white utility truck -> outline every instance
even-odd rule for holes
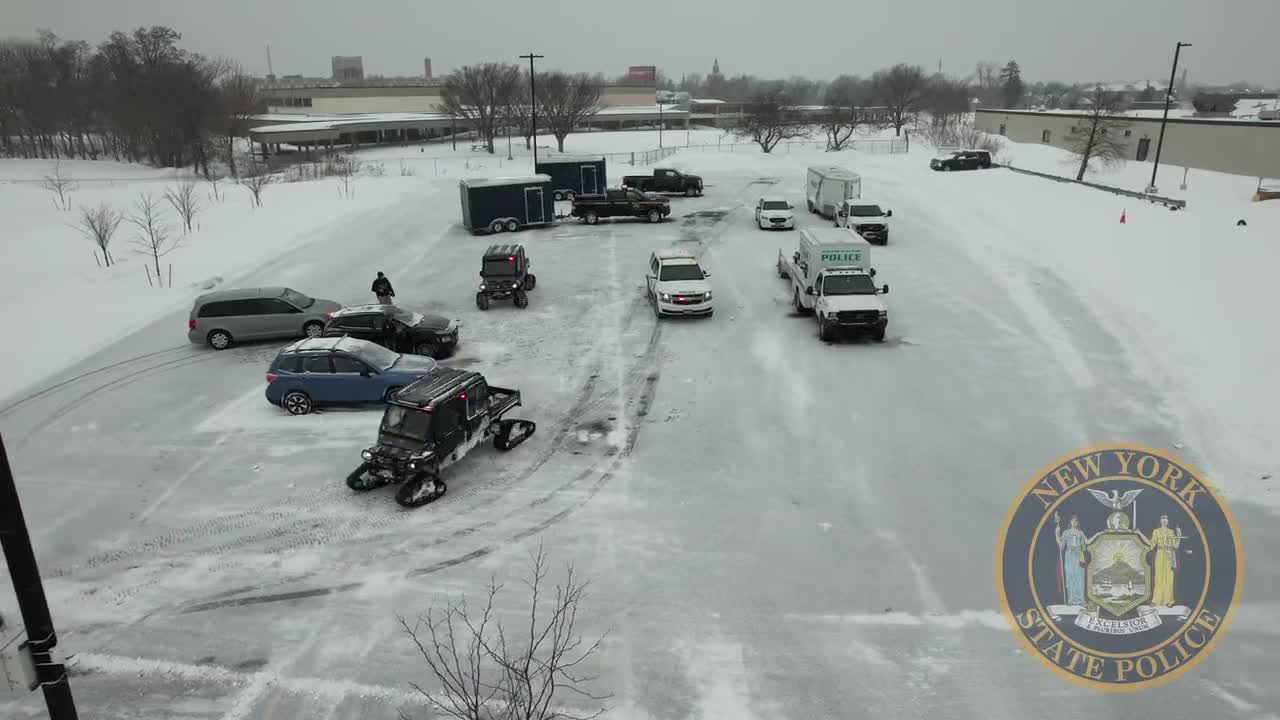
[[[875,270],[870,265],[870,245],[863,238],[844,228],[802,229],[799,238],[799,246],[789,259],[780,249],[777,261],[777,271],[780,277],[789,279],[792,287],[793,304],[798,314],[813,313],[817,322],[820,338],[828,342],[843,334],[866,334],[879,342],[884,340],[888,322],[887,308],[879,296],[889,292],[888,284],[877,289],[873,281]]]
[[[833,219],[842,202],[849,199],[855,199],[861,197],[861,179],[859,175],[845,168],[834,166],[810,166],[807,173],[806,194],[809,211],[818,213],[829,219]]]
[[[844,200],[838,208],[834,222],[834,226],[848,228],[871,243],[883,245],[888,245],[890,222],[893,212],[870,200],[864,199]]]

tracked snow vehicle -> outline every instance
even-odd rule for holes
[[[444,494],[447,488],[440,476],[443,470],[459,460],[485,440],[491,438],[496,450],[505,451],[518,445],[534,433],[536,426],[532,421],[503,418],[505,414],[522,404],[519,390],[490,386],[482,375],[473,371],[439,367],[390,397],[380,425],[377,444],[362,451],[363,463],[346,478],[351,490],[366,491],[388,484],[402,483],[395,500],[404,507],[417,507],[430,503]]]

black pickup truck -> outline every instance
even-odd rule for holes
[[[621,181],[623,187],[632,188],[645,192],[670,193],[682,193],[688,196],[703,194],[703,182],[700,176],[684,174],[674,169],[655,169],[652,176],[624,176]]]
[[[669,200],[658,196],[646,194],[633,189],[609,189],[603,194],[577,195],[573,200],[572,215],[590,224],[596,224],[600,218],[617,217],[635,217],[644,218],[653,223],[659,222],[671,213]]]

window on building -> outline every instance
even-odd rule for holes
[[[312,107],[313,103],[312,98],[303,98],[302,101],[304,107]]]
[[[1044,129],[1042,132],[1042,136],[1041,143],[1049,143],[1051,138],[1051,131],[1048,129]]]
[[[1133,134],[1131,130],[1125,130],[1124,133],[1124,137],[1129,137]]]

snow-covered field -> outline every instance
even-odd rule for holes
[[[492,576],[514,588],[537,544],[593,581],[581,630],[610,636],[590,666],[615,718],[1007,718],[1072,716],[1263,718],[1276,713],[1280,565],[1264,551],[1280,542],[1274,452],[1280,337],[1266,275],[1280,259],[1280,204],[1251,204],[1249,180],[1192,171],[1185,213],[1001,170],[946,174],[929,171],[927,147],[905,155],[683,151],[665,163],[704,175],[706,196],[675,199],[668,223],[566,224],[499,239],[525,243],[539,278],[529,309],[476,310],[472,300],[483,239],[460,229],[456,177],[362,177],[353,198],[339,197],[335,180],[268,187],[258,211],[238,186],[207,209],[186,247],[172,253],[174,289],[148,289],[140,258],[117,246],[121,267],[108,274],[38,186],[0,183],[2,306],[18,319],[5,353],[0,423],[24,501],[82,715],[100,718],[363,718],[428,717],[410,682],[428,682],[424,666],[397,624],[445,595],[477,598]],[[1048,459],[1090,442],[1119,440],[1172,449],[1206,470],[1228,495],[1248,549],[1244,604],[1226,641],[1191,674],[1155,692],[1106,696],[1073,692],[1021,651],[1001,618],[989,568],[1000,524],[1015,491]],[[376,408],[288,418],[262,400],[263,374],[278,344],[249,345],[218,353],[185,342],[186,309],[202,280],[221,275],[222,285],[283,284],[346,303],[365,301],[374,271],[390,274],[402,305],[463,318],[462,345],[454,363],[521,390],[539,433],[510,454],[481,449],[450,470],[450,494],[419,511],[402,511],[385,491],[353,496],[341,481],[376,430]],[[761,194],[783,194],[803,209],[804,167],[835,160],[862,173],[864,194],[895,210],[891,245],[872,250],[878,279],[891,284],[889,339],[883,344],[821,344],[812,320],[794,317],[773,259],[796,235],[756,231],[750,209]],[[648,253],[674,244],[698,251],[712,274],[719,310],[712,320],[656,322],[640,294]],[[656,147],[656,132],[574,135],[569,152],[621,152]],[[167,181],[84,184],[73,202],[124,204]],[[0,704],[2,718],[43,717],[37,695]],[[1013,146],[1018,163],[1058,163],[1039,146]],[[79,173],[151,172],[63,163]],[[43,173],[0,162],[0,178]],[[521,610],[514,591],[498,607],[506,618]],[[15,618],[13,597],[3,586],[0,613]],[[590,713],[592,705],[565,695],[569,708]],[[611,181],[632,168],[610,163]]]

